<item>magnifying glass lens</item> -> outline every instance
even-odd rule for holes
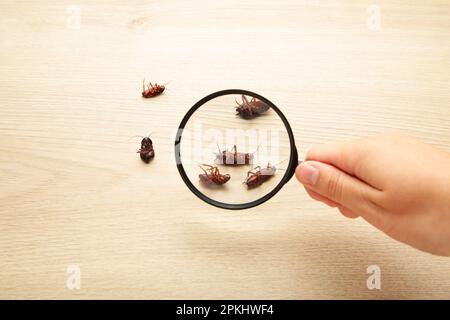
[[[250,94],[223,94],[210,99],[206,99],[185,117],[184,124],[179,141],[178,149],[179,153],[178,164],[184,176],[185,181],[192,190],[205,201],[218,206],[230,208],[240,208],[253,206],[281,187],[283,178],[288,174],[287,169],[292,159],[291,154],[291,143],[288,129],[279,114],[273,107],[272,103]]]

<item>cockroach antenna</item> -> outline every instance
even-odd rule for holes
[[[289,159],[284,159],[286,160],[281,161],[274,165],[273,165],[276,169],[278,171],[285,171],[288,169],[284,168],[278,168],[277,166],[282,163],[288,160]]]
[[[219,152],[220,155],[222,151],[221,150],[218,143],[216,142],[217,147]]]
[[[130,141],[130,140],[135,138],[139,138],[143,139],[147,137],[148,138],[152,137],[150,136],[155,132],[151,132],[150,134],[145,137],[146,136],[137,135],[129,137],[130,138],[126,141]]]
[[[131,141],[130,140],[135,138],[139,138],[143,139],[144,137],[145,136],[136,135],[134,136],[129,137],[127,141]]]
[[[257,154],[260,147],[260,145],[258,145],[254,152],[253,153],[253,154]]]
[[[273,165],[277,166],[282,163],[288,160],[287,158],[283,160]]]
[[[287,161],[289,159],[285,159],[271,166],[274,167],[276,168],[276,170],[286,171],[286,169],[282,168],[277,168],[278,165],[282,163]],[[270,160],[268,163],[268,166],[270,166]]]

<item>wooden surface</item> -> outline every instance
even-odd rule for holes
[[[176,169],[173,157],[173,135],[184,113],[199,99],[214,91],[233,87],[252,90],[268,98],[284,111],[293,128],[302,157],[312,145],[395,129],[405,131],[439,147],[450,149],[450,4],[446,1],[377,1],[381,14],[381,28],[373,28],[369,20],[374,10],[367,1],[75,1],[1,1],[0,6],[0,264],[0,298],[365,298],[450,298],[450,260],[425,254],[388,238],[361,220],[347,220],[337,212],[309,199],[296,180],[291,180],[272,200],[257,208],[238,212],[216,209],[200,201],[184,185]],[[142,163],[135,151],[140,141],[129,137],[152,132],[157,156],[149,166]],[[142,78],[169,84],[164,95],[149,101],[140,97]],[[366,289],[366,267],[378,264],[382,273],[382,290]],[[66,287],[68,265],[81,267],[81,289],[70,290]],[[73,17],[75,5],[82,9],[79,29]]]

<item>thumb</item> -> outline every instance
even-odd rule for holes
[[[297,166],[296,171],[296,177],[306,188],[318,194],[335,202],[340,206],[344,207],[353,212],[364,217],[364,215],[372,215],[376,209],[374,205],[378,190],[358,179],[342,171],[331,165],[315,161],[306,161]]]

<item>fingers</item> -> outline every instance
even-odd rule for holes
[[[373,146],[371,144],[369,140],[358,140],[353,142],[339,142],[337,143],[320,145],[312,148],[308,152],[305,160],[311,160],[329,164],[371,185],[374,186],[376,180],[373,178],[373,174],[367,169],[370,162],[366,161],[371,155]]]
[[[359,216],[358,214],[342,206],[339,206],[338,209],[345,217],[352,219],[358,218]]]
[[[314,200],[322,202],[331,207],[337,207],[340,212],[346,217],[349,218],[354,219],[359,217],[359,215],[350,210],[327,198],[305,187],[305,189],[309,196]]]
[[[331,204],[337,204],[341,212],[347,216],[356,216],[363,215],[372,216],[376,210],[375,200],[379,191],[354,177],[328,164],[315,161],[307,161],[300,164],[296,170],[296,177],[314,197],[321,198],[318,200],[329,204],[323,200],[331,201]]]
[[[365,153],[361,145],[355,142],[337,142],[339,143],[325,144],[316,146],[310,149],[307,154],[305,160],[313,160],[325,163],[330,164],[352,175],[356,175],[355,170],[357,164],[364,155]]]
[[[338,207],[339,204],[317,193],[305,187],[305,189],[309,196],[315,200],[322,202],[326,204],[331,207]]]

